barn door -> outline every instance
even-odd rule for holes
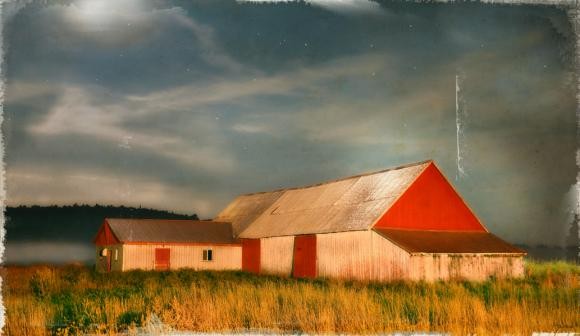
[[[170,268],[170,249],[168,248],[156,248],[155,251],[155,270],[169,270]]]
[[[256,274],[260,273],[261,259],[261,243],[260,239],[242,239],[242,270],[248,272],[256,273]]]
[[[106,268],[107,272],[111,272],[111,256],[110,249],[106,255]]]
[[[302,278],[306,277],[313,278],[317,276],[316,249],[316,235],[301,235],[295,237],[294,242],[293,274],[294,277]]]

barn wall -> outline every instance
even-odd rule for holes
[[[294,236],[288,236],[284,237],[279,237],[265,238],[261,239],[261,254],[260,258],[261,262],[261,273],[282,275],[287,276],[291,276],[292,271],[294,240]]]
[[[408,253],[373,231],[354,231],[317,235],[317,264],[318,276],[348,279],[383,281],[406,278],[410,257]]]
[[[139,269],[150,270],[154,270],[155,254],[155,248],[170,248],[170,269],[187,268],[214,270],[241,270],[241,246],[189,245],[156,244],[138,245],[131,245],[123,245],[123,270]],[[203,249],[213,249],[213,261],[203,261]]]
[[[323,277],[380,281],[385,281],[403,279],[433,281],[438,280],[461,279],[481,281],[493,275],[499,278],[512,277],[522,277],[524,273],[523,256],[514,256],[483,254],[437,254],[411,255],[397,246],[373,231],[353,231],[347,232],[317,235],[317,250],[318,276]]]
[[[111,255],[111,271],[121,271],[123,262],[123,246],[120,244],[116,244],[114,245],[108,245],[96,246],[95,252],[96,260],[96,265],[97,271],[103,272],[107,271],[107,257],[100,256],[101,250],[104,248],[108,249],[108,251]],[[118,250],[118,256],[117,260],[114,259],[114,250]]]
[[[416,255],[411,257],[410,278],[417,280],[421,280],[432,281],[437,280],[460,279],[480,281],[485,280],[490,276],[495,276],[499,278],[514,277],[522,277],[524,273],[523,256],[517,256],[488,255],[480,254],[430,254],[428,255]]]

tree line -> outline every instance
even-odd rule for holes
[[[74,204],[74,205],[59,206],[55,205],[49,206],[28,206],[6,207],[5,214],[6,242],[27,241],[54,241],[90,243],[96,234],[104,219],[108,217],[117,218],[186,219],[198,220],[197,214],[188,215],[168,211],[145,208],[128,207],[124,206]]]

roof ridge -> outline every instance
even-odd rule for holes
[[[239,196],[248,196],[260,194],[264,194],[292,190],[306,189],[318,186],[332,183],[351,179],[383,173],[390,171],[407,168],[429,163],[434,162],[433,158],[428,160],[420,161],[392,167],[376,171],[372,171],[350,176],[344,177],[339,178],[322,182],[296,187],[280,188],[268,191],[255,192],[251,193],[242,194]]]

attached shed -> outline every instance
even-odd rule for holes
[[[96,246],[97,269],[101,271],[123,271],[135,269],[152,270],[170,270],[182,268],[221,270],[235,270],[240,269],[242,252],[241,245],[234,237],[231,223],[211,221],[141,219],[120,219],[106,218],[94,239]]]
[[[479,280],[492,276],[503,277],[518,277],[523,275],[523,258],[525,252],[503,241],[485,228],[437,167],[433,161],[425,161],[367,174],[359,175],[314,185],[239,196],[215,218],[220,221],[231,222],[242,244],[242,270],[258,273],[269,273],[302,277],[327,277],[370,280],[421,279],[428,281],[455,278]]]

